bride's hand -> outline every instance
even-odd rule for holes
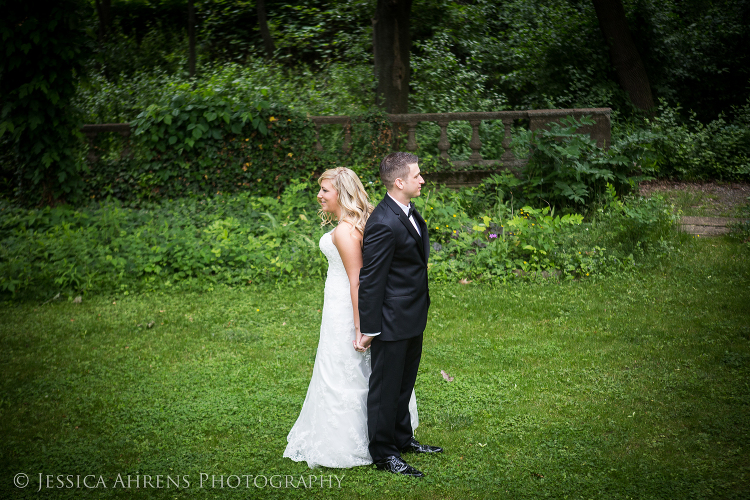
[[[354,341],[353,339],[353,345],[355,350],[359,352],[365,352],[367,348],[363,346],[362,345],[362,340],[364,336],[363,336],[358,328],[356,330],[356,337]]]
[[[353,346],[356,351],[362,353],[366,351],[366,348],[362,347],[357,341],[358,340],[353,340]]]
[[[370,336],[362,335],[359,342],[359,346],[365,350],[369,349],[370,345],[371,344],[374,337]]]

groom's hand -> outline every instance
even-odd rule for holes
[[[360,340],[360,344],[359,345],[365,350],[370,347],[371,342],[372,343],[374,336],[362,335]]]
[[[356,351],[361,352],[365,352],[366,348],[361,346],[361,341],[363,337],[358,327],[356,330],[356,335],[354,340],[353,341],[353,346]]]
[[[361,352],[365,352],[369,346],[372,340],[372,338],[368,336],[363,335],[357,327],[356,332],[356,337],[353,341],[353,346],[356,351]]]

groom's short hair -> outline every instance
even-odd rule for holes
[[[394,183],[397,178],[405,179],[409,172],[409,164],[418,163],[418,157],[412,153],[400,152],[395,152],[388,155],[381,161],[380,168],[380,177],[386,189],[391,189]]]

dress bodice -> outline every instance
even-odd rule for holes
[[[322,236],[319,243],[319,247],[326,257],[329,265],[328,270],[328,277],[347,277],[346,271],[339,253],[332,240],[332,235],[333,229]]]

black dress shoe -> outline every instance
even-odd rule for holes
[[[425,445],[419,443],[413,436],[406,446],[400,452],[407,453],[438,453],[443,452],[443,449],[440,447]]]
[[[375,463],[378,470],[384,470],[396,474],[400,474],[415,477],[424,477],[423,473],[405,462],[399,457],[393,455],[387,457],[384,459]]]

